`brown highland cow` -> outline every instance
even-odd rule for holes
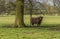
[[[37,24],[37,26],[40,25],[43,19],[43,17],[41,15],[40,17],[34,18],[32,16],[31,23],[32,25]]]

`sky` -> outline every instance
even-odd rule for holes
[[[44,1],[48,4],[53,5],[53,0],[37,0],[35,1],[43,3],[42,2]]]
[[[43,3],[42,2],[44,1],[48,4],[53,5],[53,4],[52,0],[37,0],[35,1]],[[6,2],[7,4],[9,0],[6,0]],[[12,0],[13,2],[17,0]],[[47,1],[48,2],[46,2],[46,1]]]

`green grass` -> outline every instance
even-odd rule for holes
[[[44,17],[42,22],[41,25],[42,26],[46,26],[47,25],[51,26],[54,25],[52,26],[60,25],[60,16],[42,16]],[[6,17],[0,16],[0,26],[9,25],[13,25],[15,20],[15,16],[4,16]],[[29,15],[25,15],[24,18],[24,23],[29,26],[30,24],[30,16]],[[35,17],[39,16],[38,14],[37,16],[33,15],[33,17]]]
[[[44,16],[44,18],[41,25],[46,27],[34,27],[32,28],[32,27],[30,27],[28,28],[28,27],[25,27],[25,28],[24,27],[23,28],[6,28],[6,27],[0,27],[0,39],[60,39],[60,25],[59,24],[60,24],[60,16]],[[0,17],[0,26],[7,26],[7,25],[13,25],[15,20],[15,17],[13,16]],[[29,15],[27,15],[24,17],[24,20],[25,20],[25,24],[29,26],[29,18],[30,18]],[[51,26],[50,28],[49,26]],[[54,27],[52,27],[53,25]],[[35,17],[35,16],[34,16]],[[48,25],[48,26],[47,25]],[[59,26],[58,26],[59,25]],[[47,26],[47,27],[46,26]]]
[[[47,26],[45,25],[53,26],[60,25],[60,16],[42,16],[44,17],[42,22],[41,25],[42,26]],[[26,25],[30,25],[30,16],[29,15],[25,15],[24,17],[25,23]],[[32,16],[35,17],[39,16],[38,14],[37,16],[35,15]]]
[[[60,39],[60,30],[53,29],[45,28],[0,28],[0,39]]]
[[[7,16],[3,17],[5,16],[0,16],[0,26],[10,25],[14,24],[15,18],[14,16]]]

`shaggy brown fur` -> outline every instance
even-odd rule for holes
[[[33,25],[35,24],[40,25],[41,24],[43,17],[41,15],[40,17],[34,18],[32,16],[31,23]]]

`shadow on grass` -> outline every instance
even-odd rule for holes
[[[12,26],[8,25],[6,26],[0,26],[0,28],[14,28]]]
[[[46,30],[44,29],[53,30],[59,30],[60,32],[60,26],[29,26],[17,27],[12,27],[12,25],[8,25],[4,26],[0,26],[0,28],[25,28],[30,29],[28,28],[37,29],[43,29]]]
[[[43,30],[49,30],[56,31],[60,31],[60,26],[25,26],[25,28],[31,28]]]

